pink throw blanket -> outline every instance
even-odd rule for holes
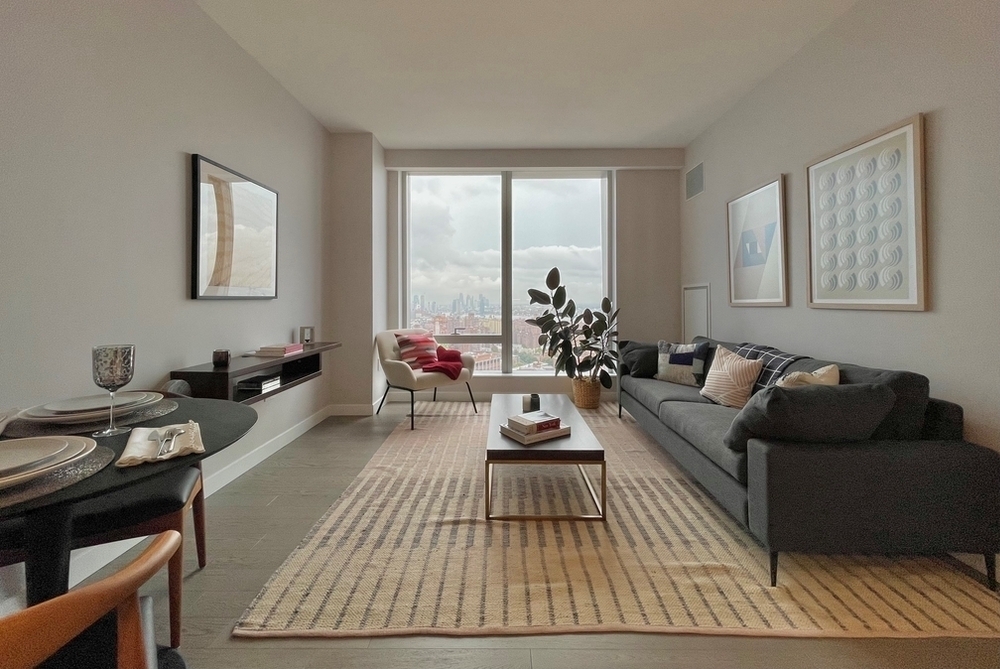
[[[420,368],[425,372],[437,372],[445,374],[452,380],[456,380],[460,375],[464,367],[461,361],[461,352],[456,350],[449,350],[440,345],[437,349],[437,362],[430,363]]]

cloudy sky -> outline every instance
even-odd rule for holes
[[[501,177],[491,175],[459,175],[437,176],[410,175],[410,241],[411,295],[425,295],[425,303],[432,301],[448,305],[460,292],[477,296],[482,292],[494,305],[500,301]],[[526,304],[528,287],[544,288],[544,278],[551,267],[558,266],[570,295],[579,304],[598,304],[603,296],[601,234],[603,214],[601,178],[587,179],[514,179],[513,184],[513,290],[515,307]]]

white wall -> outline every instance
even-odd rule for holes
[[[34,0],[0,5],[0,304],[0,408],[31,405],[54,399],[100,392],[91,379],[90,348],[104,342],[134,342],[138,350],[133,388],[156,387],[174,369],[208,361],[215,347],[243,351],[274,341],[288,340],[301,324],[320,324],[321,200],[325,129],[190,0],[147,2]],[[278,299],[266,301],[196,301],[189,299],[190,235],[190,153],[202,153],[279,191]],[[247,438],[205,464],[209,475],[261,445],[278,439],[327,405],[323,383],[309,383],[255,406],[261,418]],[[0,573],[0,610],[18,585],[17,571]]]
[[[997,278],[997,256],[1000,243],[997,198],[1000,188],[1000,10],[995,0],[864,0],[835,22],[690,145],[686,157],[688,168],[704,161],[706,190],[682,206],[683,283],[713,282],[712,333],[722,339],[755,341],[822,358],[917,371],[930,377],[932,395],[957,402],[966,408],[966,438],[1000,447],[1000,380],[991,361],[1000,347],[1000,282]],[[922,312],[815,310],[806,307],[807,241],[806,165],[826,153],[919,112],[926,113],[926,165],[930,311]],[[790,306],[786,308],[730,308],[726,302],[726,202],[776,174],[786,173]]]
[[[618,305],[621,309],[619,316],[619,338],[653,342],[660,340],[679,341],[681,336],[680,282],[681,268],[680,231],[680,176],[678,170],[617,170],[616,175],[616,281]]]

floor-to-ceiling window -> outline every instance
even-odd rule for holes
[[[609,260],[609,186],[606,172],[519,173],[508,171],[484,174],[405,174],[405,225],[407,240],[405,295],[408,326],[427,328],[441,341],[477,356],[477,371],[498,371],[518,373],[552,372],[551,362],[538,344],[538,330],[524,321],[542,311],[538,305],[528,305],[527,288],[542,288],[549,268],[558,266],[571,296],[579,306],[598,306],[602,297],[610,293]]]

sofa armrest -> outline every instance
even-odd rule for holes
[[[867,441],[844,444],[810,444],[751,439],[748,444],[748,473],[749,523],[752,533],[772,551],[797,551],[827,553],[920,553],[957,552],[1000,553],[1000,453],[966,441]]]

